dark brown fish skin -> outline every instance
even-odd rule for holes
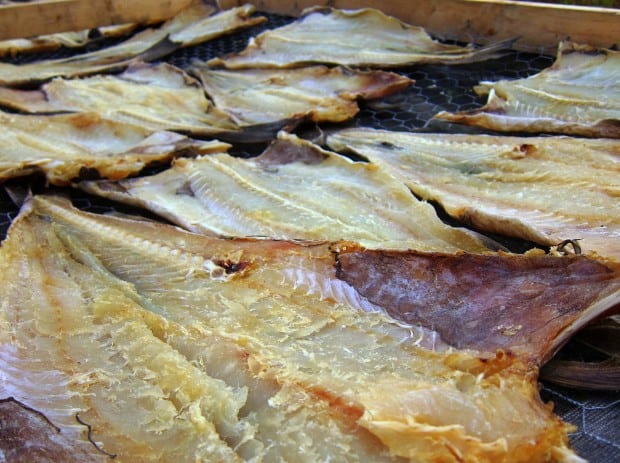
[[[41,413],[12,398],[0,399],[0,451],[7,462],[17,462],[42,463],[46,462],[85,463],[100,461],[103,459],[85,453],[70,439]]]
[[[305,144],[294,144],[281,140],[274,140],[263,153],[256,158],[255,160],[266,167],[299,162],[309,165],[319,164],[329,156]]]
[[[581,256],[560,257],[511,255],[500,253],[493,255],[453,254],[360,250],[337,252],[337,277],[352,285],[358,292],[399,321],[423,326],[438,332],[444,342],[459,349],[468,348],[489,352],[504,350],[514,353],[537,365],[545,363],[566,340],[562,335],[568,327],[581,321],[585,309],[604,293],[611,294],[620,290],[620,273],[618,264],[606,264]],[[616,304],[607,312],[620,311],[620,305]]]

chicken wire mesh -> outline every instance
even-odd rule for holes
[[[473,92],[472,87],[483,80],[513,79],[526,77],[536,73],[552,64],[554,57],[549,55],[508,51],[500,58],[479,63],[460,65],[422,65],[393,70],[415,80],[415,85],[390,97],[361,104],[361,111],[352,121],[337,126],[363,126],[402,131],[447,132],[482,132],[478,129],[458,126],[431,119],[439,111],[457,111],[475,108],[485,102]],[[564,388],[550,383],[541,382],[542,399],[554,402],[555,412],[566,421],[575,425],[577,430],[571,435],[571,443],[579,455],[594,463],[620,461],[620,394],[616,392],[596,392]],[[290,22],[291,18],[268,14],[268,22],[243,32],[232,34],[201,45],[178,50],[163,60],[186,69],[196,60],[204,60],[243,50],[250,37],[266,29],[280,26]],[[88,211],[100,213],[119,211],[139,214],[143,212],[74,190],[53,188],[71,196],[76,206]],[[0,191],[0,235],[3,239],[12,221],[17,215],[18,209],[5,189]],[[265,145],[247,145],[233,148],[232,153],[243,156],[251,156],[259,153]],[[569,356],[581,351],[577,341],[572,341],[559,355]],[[62,49],[46,54],[45,58],[65,57],[77,52],[72,50]],[[36,191],[50,191],[40,179],[29,179],[29,185]],[[94,49],[112,44],[122,39],[107,39],[90,44],[87,48]],[[22,55],[9,60],[14,63],[30,61],[41,57]],[[316,127],[301,126],[299,132],[330,129],[329,126]],[[23,179],[6,183],[10,187],[24,187]]]

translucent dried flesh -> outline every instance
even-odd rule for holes
[[[307,118],[315,122],[341,122],[352,118],[359,110],[356,100],[381,98],[403,89],[413,82],[409,79],[397,74],[380,71],[370,71],[366,72],[320,66],[314,66],[288,70],[263,70],[257,69],[233,71],[211,69],[204,66],[192,66],[192,72],[199,76],[207,92],[218,108],[232,115],[240,124],[247,125],[272,122],[282,120]]]
[[[54,60],[45,60],[24,64],[0,63],[0,85],[18,85],[42,81],[59,76],[81,76],[125,67],[138,58],[149,60],[163,56],[178,48],[216,37],[240,28],[247,27],[262,22],[265,18],[249,18],[254,9],[250,6],[236,8],[213,15],[215,8],[198,1],[159,27],[145,30],[119,44],[96,51]]]
[[[385,172],[368,163],[354,162],[293,136],[281,133],[278,141],[273,144],[258,158],[248,159],[235,158],[225,153],[205,156],[195,160],[184,159],[176,162],[172,168],[156,175],[120,182],[81,182],[80,187],[92,193],[148,209],[194,232],[232,236],[262,236],[279,239],[356,240],[367,246],[455,252],[462,250],[480,253],[488,250],[479,237],[462,229],[451,227],[442,223],[430,205],[417,200],[404,185]]]
[[[496,44],[482,49],[445,44],[433,40],[422,28],[406,24],[375,9],[345,10],[318,8],[307,11],[299,20],[288,25],[264,32],[251,40],[246,49],[239,53],[209,61],[210,66],[223,66],[230,69],[278,67],[294,67],[311,63],[336,64],[350,66],[391,67],[425,63],[462,63],[487,59],[507,44]]]
[[[557,59],[552,66],[530,77],[514,80],[502,80],[495,82],[484,82],[476,88],[476,93],[489,95],[486,105],[479,109],[454,113],[440,112],[435,118],[487,128],[498,131],[548,132],[581,135],[593,137],[607,137],[620,138],[620,52],[606,49],[594,49],[588,46],[564,42],[559,49]]]
[[[239,125],[283,124],[306,118],[316,122],[324,121],[339,122],[352,118],[359,110],[356,99],[374,99],[389,95],[410,85],[412,80],[397,74],[381,71],[364,72],[316,66],[297,70],[283,70],[219,71],[193,65],[192,72],[200,77],[205,87],[180,69],[170,65],[138,63],[131,66],[120,75],[98,76],[80,79],[56,79],[44,85],[38,90],[24,90],[0,88],[0,104],[28,113],[43,113],[89,111],[96,112],[106,118],[161,130],[175,130],[204,136],[239,131]],[[215,102],[215,107],[205,95],[205,89]]]
[[[439,202],[449,214],[479,229],[525,239],[553,247],[565,240],[577,240],[583,252],[620,260],[620,147],[615,140],[576,139],[565,137],[495,137],[483,135],[420,134],[363,129],[351,129],[331,134],[326,141],[335,150],[352,150],[387,169],[404,182],[420,197]]]
[[[226,114],[216,109],[206,97],[200,84],[180,69],[164,63],[155,65],[141,63],[133,65],[120,75],[104,76],[100,75],[82,79],[56,79],[42,86],[40,90],[19,90],[0,87],[0,103],[23,112],[34,113],[75,112],[95,112],[103,118],[152,130],[175,130],[205,136],[212,136],[226,132],[239,130],[237,124]]]
[[[164,225],[82,213],[56,199],[38,197],[24,209],[0,250],[3,275],[0,354],[4,375],[1,392],[45,414],[47,419],[82,447],[88,443],[84,422],[89,424],[94,456],[116,455],[117,461],[184,461],[188,460],[235,461],[261,457],[265,460],[319,461],[327,458],[354,461],[579,461],[566,447],[566,429],[538,399],[535,370],[517,356],[499,353],[488,357],[478,351],[448,349],[440,343],[431,351],[435,338],[427,330],[397,325],[336,274],[334,257],[364,254],[356,245],[298,244],[281,241],[222,240],[186,233]]]
[[[217,141],[197,141],[176,133],[161,131],[155,132],[132,125],[106,120],[94,113],[47,116],[39,116],[12,114],[0,112],[2,127],[0,134],[0,181],[31,174],[37,172],[43,172],[50,183],[57,185],[68,185],[72,180],[82,178],[100,178],[119,179],[138,173],[145,167],[153,163],[167,161],[176,156],[205,154],[209,152],[226,150],[230,145]]]
[[[8,55],[12,56],[23,53],[37,53],[55,50],[61,47],[74,48],[82,47],[91,42],[103,38],[120,36],[128,34],[134,30],[137,26],[136,24],[125,24],[121,25],[116,25],[100,27],[95,29],[72,32],[57,33],[28,38],[20,38],[4,40],[0,41],[0,58]]]
[[[494,60],[474,66],[470,65],[461,67],[425,66],[409,69],[405,73],[420,82],[404,95],[377,105],[363,110],[355,124],[402,130],[410,130],[414,127],[424,128],[431,116],[441,109],[454,111],[472,107],[475,100],[468,90],[480,80],[524,77],[551,63],[551,57],[514,52],[500,60]],[[579,426],[579,431],[571,435],[571,442],[585,456],[592,461],[606,462],[620,455],[618,444],[618,431],[612,426],[614,414],[617,410],[617,397],[612,393],[591,394],[550,386],[547,381],[542,388],[543,397],[554,400],[556,412],[567,420]],[[205,60],[211,57],[241,50],[249,37],[249,32],[243,32],[197,47],[179,50],[168,58],[176,65],[186,67],[196,58]],[[80,206],[92,211],[111,211],[110,203],[97,198],[78,193],[71,193]],[[16,209],[9,203],[5,194],[1,192],[3,211],[1,223],[3,236],[11,220],[16,214]],[[573,350],[563,353],[583,360],[585,354],[578,344],[572,344]],[[270,23],[284,24],[291,19],[270,15]],[[456,126],[450,128],[455,131]]]

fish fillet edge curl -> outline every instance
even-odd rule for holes
[[[196,0],[191,5],[157,28],[149,28],[118,44],[95,51],[58,59],[44,60],[23,64],[0,63],[0,85],[17,86],[42,82],[58,76],[73,77],[123,69],[137,60],[150,61],[163,57],[180,48],[215,38],[227,33],[264,22],[267,18],[250,16],[256,9],[249,4],[228,10],[217,12],[213,6],[204,3],[200,0]]]
[[[620,138],[620,82],[618,78],[620,71],[620,52],[616,50],[600,49],[564,41],[559,47],[556,60],[552,66],[533,76],[512,81],[483,82],[474,89],[479,95],[488,95],[487,103],[481,108],[457,113],[439,112],[434,118],[504,132],[545,132],[592,137]]]
[[[196,140],[173,132],[148,130],[138,126],[103,119],[97,113],[81,113],[46,116],[13,114],[0,112],[0,119],[3,129],[0,133],[0,181],[42,172],[48,182],[55,185],[69,185],[73,180],[99,178],[118,179],[137,174],[144,168],[152,164],[169,162],[172,158],[180,156],[195,156],[215,151],[225,151],[231,146],[216,140],[210,141]]]
[[[28,53],[37,53],[53,51],[61,47],[74,48],[78,48],[105,38],[121,36],[131,33],[137,26],[138,24],[129,23],[124,24],[105,26],[79,31],[49,34],[34,37],[9,39],[0,41],[0,57],[11,56]]]
[[[481,135],[408,133],[364,128],[352,128],[331,133],[327,138],[327,145],[336,151],[350,151],[389,171],[422,199],[437,202],[451,216],[480,231],[524,239],[541,245],[569,249],[564,243],[573,243],[583,253],[620,261],[620,206],[618,199],[620,188],[620,146],[616,140],[561,137],[516,137]]]
[[[358,100],[367,100],[385,97],[403,89],[415,82],[410,79],[395,73],[380,71],[361,71],[339,67],[311,66],[295,69],[267,69],[231,70],[213,69],[203,64],[194,64],[189,71],[199,77],[207,93],[214,102],[217,108],[229,114],[242,126],[288,120],[307,119],[313,122],[342,122],[352,118],[359,112]]]
[[[441,43],[432,39],[423,28],[409,25],[376,9],[369,8],[350,10],[316,7],[304,11],[299,19],[282,27],[266,31],[251,39],[246,49],[238,53],[209,60],[208,64],[213,67],[222,66],[229,69],[295,67],[311,64],[327,64],[360,67],[398,67],[429,63],[460,64],[494,58],[500,55],[503,49],[509,48],[514,40],[503,41],[477,49],[471,46],[465,47]]]
[[[415,198],[404,184],[393,178],[388,172],[369,163],[356,162],[285,132],[280,132],[277,139],[260,156],[250,159],[235,158],[224,152],[202,156],[194,161],[180,159],[169,169],[155,175],[117,182],[99,181],[82,181],[77,186],[87,192],[149,210],[193,232],[226,237],[260,236],[275,239],[330,240],[353,240],[369,247],[455,252],[460,250],[476,253],[488,252],[492,244],[482,236],[462,228],[448,226],[440,220],[432,206]]]
[[[166,225],[82,212],[56,197],[36,197],[24,206],[0,249],[0,269],[6,278],[0,290],[3,302],[0,313],[0,361],[4,375],[0,393],[45,416],[76,448],[100,462],[114,456],[117,461],[241,461],[289,459],[312,462],[330,459],[348,461],[582,462],[567,446],[570,427],[560,421],[539,398],[536,381],[537,367],[524,357],[505,350],[486,352],[448,347],[426,329],[395,322],[353,286],[338,277],[334,258],[363,257],[366,253],[353,243],[294,242],[263,240],[224,240],[192,234]],[[584,258],[548,257],[555,262],[588,261]],[[341,262],[347,274],[360,266]],[[386,254],[370,250],[369,259]]]
[[[215,105],[209,100],[201,83],[182,69],[166,63],[153,64],[134,61],[123,73],[116,75],[100,75],[76,79],[57,78],[33,90],[0,87],[0,104],[14,110],[35,114],[48,115],[61,112],[97,112],[104,118],[157,130],[171,130],[202,137],[213,136],[229,141],[244,143],[270,141],[281,127],[293,127],[306,119],[339,122],[353,117],[359,110],[356,98],[370,99],[379,98],[407,87],[413,81],[397,74],[380,71],[365,72],[317,66],[303,70],[257,71],[209,71],[196,65],[194,69],[215,101]],[[232,90],[233,82],[241,82],[235,88],[235,95],[222,95],[222,72],[226,73],[223,84],[227,92]]]

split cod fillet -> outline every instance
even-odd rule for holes
[[[38,196],[26,203],[0,249],[2,309],[0,313],[1,424],[10,412],[28,427],[24,446],[14,434],[9,458],[28,459],[40,452],[65,461],[196,461],[532,462],[581,461],[568,447],[567,426],[538,398],[537,366],[566,339],[572,328],[617,306],[620,280],[617,266],[581,257],[447,254],[365,250],[354,243],[303,242],[211,238],[149,221],[90,214],[75,209],[64,199]],[[449,336],[432,329],[443,325],[446,311],[456,302],[470,318],[465,327],[477,335],[455,347]],[[408,323],[386,314],[387,308],[402,309],[417,300],[430,325]],[[450,286],[470,266],[487,269],[488,279],[469,278],[470,295]],[[477,329],[475,313],[485,325]]]

